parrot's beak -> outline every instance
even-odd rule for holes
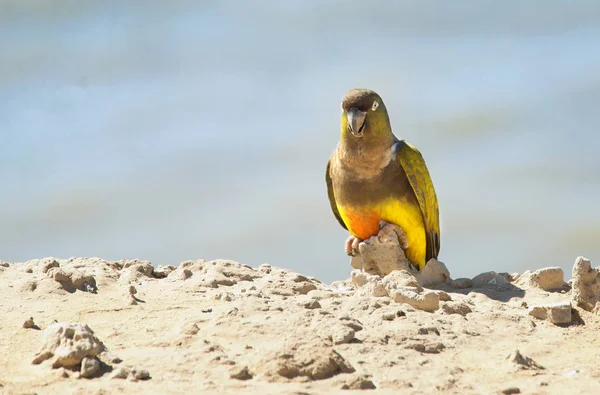
[[[347,118],[349,131],[355,136],[359,137],[362,136],[363,128],[364,130],[365,122],[366,112],[360,111],[355,108],[351,108],[346,114]]]

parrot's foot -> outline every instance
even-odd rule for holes
[[[379,231],[378,236],[380,240],[385,239],[385,236],[393,232],[397,236],[400,247],[405,251],[408,247],[408,240],[406,235],[402,228],[394,224],[389,223],[384,221],[379,221]]]
[[[346,241],[345,246],[345,250],[347,255],[351,256],[355,256],[359,253],[358,247],[360,242],[361,243],[362,241],[363,240],[355,236],[351,235]]]

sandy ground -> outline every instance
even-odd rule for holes
[[[262,265],[258,269],[230,261],[186,261],[177,266],[154,268],[148,261],[106,261],[98,258],[44,259],[20,263],[0,263],[0,392],[9,394],[224,393],[297,394],[345,393],[355,390],[408,394],[435,393],[480,394],[491,393],[596,393],[600,387],[600,322],[595,308],[598,271],[580,257],[575,264],[573,280],[565,284],[562,269],[551,268],[520,275],[485,273],[473,279],[449,279],[443,264],[433,262],[434,272],[427,280],[405,271],[395,271],[383,278],[355,270],[349,279],[329,285],[286,269]]]

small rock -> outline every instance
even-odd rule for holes
[[[97,293],[97,287],[95,279],[92,275],[86,274],[81,272],[77,270],[72,270],[69,276],[73,287],[84,292]]]
[[[446,292],[441,290],[434,290],[431,292],[435,292],[438,296],[440,301],[451,301],[452,299],[450,295]]]
[[[294,282],[308,282],[308,278],[305,276],[298,273],[292,272],[285,274],[285,276],[286,278]]]
[[[215,273],[208,277],[208,279],[212,279],[217,285],[228,286],[232,286],[236,284],[237,284],[237,282],[235,278],[231,278],[226,276],[222,273]]]
[[[117,367],[117,368],[113,370],[109,377],[111,379],[126,379],[129,375],[129,369],[128,369],[124,367]]]
[[[441,305],[442,311],[443,311],[447,314],[458,314],[464,316],[465,316],[469,313],[473,313],[470,307],[466,303],[462,302],[457,302],[451,301],[445,303]]]
[[[363,330],[363,327],[361,322],[355,319],[348,316],[343,316],[339,318],[343,325],[345,325],[352,329],[356,332]]]
[[[131,377],[136,380],[147,380],[151,377],[150,376],[149,372],[145,369],[135,368],[136,367],[132,368],[130,372],[129,372]]]
[[[63,270],[58,267],[53,267],[49,269],[47,273],[56,281],[60,283],[67,282],[67,283],[71,283],[71,279],[70,278]]]
[[[549,267],[537,270],[534,272],[526,271],[521,275],[516,283],[520,285],[527,285],[536,287],[547,291],[558,290],[564,287],[565,284],[564,279],[564,273],[561,267]]]
[[[151,262],[134,259],[135,260],[124,260],[119,262],[122,264],[123,271],[122,269],[119,279],[121,282],[128,283],[134,281],[139,281],[143,278],[155,278],[153,275],[154,269],[155,269]]]
[[[93,358],[105,350],[105,346],[99,339],[94,336],[94,332],[85,324],[77,323],[57,323],[50,326],[45,330],[42,348],[35,357],[33,361],[34,364],[39,364],[48,359],[52,359],[52,367],[56,369],[60,367],[73,367],[79,365],[84,357]]]
[[[438,336],[440,336],[440,334],[439,330],[435,327],[422,327],[418,329],[418,334],[421,335],[435,334]]]
[[[590,260],[583,257],[578,257],[575,262],[572,272],[572,283],[571,296],[573,301],[580,307],[588,311],[592,311],[596,306],[600,300],[600,285],[598,279],[600,271],[596,268],[592,268]]]
[[[209,308],[204,308],[200,311],[203,313],[210,313],[214,310],[213,309],[212,307],[207,307]]]
[[[292,291],[296,294],[306,295],[307,294],[311,291],[318,289],[315,285],[309,282],[301,282],[299,283],[295,283],[292,287]]]
[[[358,377],[344,384],[341,388],[343,390],[365,390],[376,389],[376,387],[372,381],[366,377]]]
[[[330,337],[334,344],[336,345],[349,343],[355,336],[355,331],[348,326],[344,325],[334,325],[330,330]]]
[[[249,371],[247,366],[235,366],[230,369],[229,373],[230,377],[231,378],[239,380],[248,380],[253,378],[253,376]]]
[[[478,288],[489,287],[502,288],[510,285],[510,283],[502,276],[493,271],[482,273],[472,279],[472,288]]]
[[[545,368],[540,365],[532,359],[528,357],[522,355],[519,350],[515,350],[510,354],[506,357],[506,360],[516,365],[521,369],[530,369],[541,370]]]
[[[519,388],[517,387],[509,387],[509,388],[502,390],[501,393],[507,395],[514,394],[518,394],[521,392]]]
[[[393,321],[396,317],[396,313],[394,312],[386,312],[382,314],[382,319],[388,321]]]
[[[572,310],[570,300],[565,302],[560,302],[548,304],[533,306],[529,308],[529,315],[533,316],[539,319],[547,320],[555,324],[566,324],[571,323],[572,317]]]
[[[181,272],[179,279],[184,280],[191,278],[193,274],[191,270],[187,269],[183,269]]]
[[[410,344],[406,344],[405,347],[407,349],[411,349],[420,352],[425,352],[425,345],[421,343],[408,343]]]
[[[133,295],[137,294],[137,291],[135,287],[136,286],[130,285],[129,290],[129,294],[133,296]]]
[[[159,266],[155,268],[153,272],[154,277],[158,278],[160,279],[165,278],[172,272],[176,270],[176,267],[172,265],[162,266],[164,265],[157,265]]]
[[[314,300],[307,301],[303,303],[302,302],[302,307],[303,307],[310,310],[315,309],[321,308],[321,304],[316,300],[312,299]]]
[[[231,301],[234,299],[234,295],[228,292],[219,292],[221,293],[217,293],[214,297],[215,300]]]
[[[452,281],[451,284],[452,287],[458,289],[465,289],[470,288],[474,285],[473,284],[472,280],[468,278],[457,278]]]
[[[77,270],[73,269],[67,273],[58,266],[51,265],[47,269],[46,276],[53,279],[61,285],[59,286],[68,292],[72,293],[78,290],[89,292],[96,293],[97,289],[96,283],[94,277],[83,273]]]
[[[305,377],[310,380],[321,380],[329,378],[341,373],[352,373],[355,371],[354,367],[332,348],[320,343],[303,343],[289,346],[284,350],[273,355],[266,355],[264,359],[257,365],[257,369],[263,370],[266,376],[281,376],[290,379],[297,377]]]
[[[92,378],[96,376],[100,369],[101,365],[98,359],[94,357],[90,358],[86,357],[82,359],[80,373],[81,377],[86,378]]]
[[[410,343],[405,346],[406,349],[412,349],[421,353],[436,354],[440,353],[446,346],[442,343],[425,343],[427,344],[419,343]]]
[[[445,284],[451,281],[450,278],[450,274],[445,264],[441,262],[434,258],[431,258],[426,264],[423,268],[416,276],[418,279],[421,286],[427,286]]]
[[[28,329],[30,329],[36,327],[35,323],[34,322],[33,317],[28,318],[23,324],[23,328]]]
[[[419,292],[418,288],[412,287],[399,287],[390,293],[395,302],[408,304],[416,309],[432,312],[439,308],[439,296],[435,292],[429,291],[425,291]]]
[[[51,258],[45,258],[40,262],[41,268],[42,273],[47,273],[49,269],[59,267],[59,264],[55,259]]]

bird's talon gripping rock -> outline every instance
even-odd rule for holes
[[[355,237],[352,243],[352,248],[353,256],[356,256],[359,252],[359,244],[363,241],[359,238]]]
[[[378,235],[380,239],[387,234],[394,232],[397,236],[400,247],[405,250],[408,248],[408,240],[406,235],[402,228],[394,224],[388,223],[384,221],[379,221],[379,227],[380,229]]]
[[[360,243],[363,241],[359,238],[355,236],[348,236],[350,237],[346,240],[345,247],[346,254],[350,256],[355,256],[359,253],[358,247]]]

